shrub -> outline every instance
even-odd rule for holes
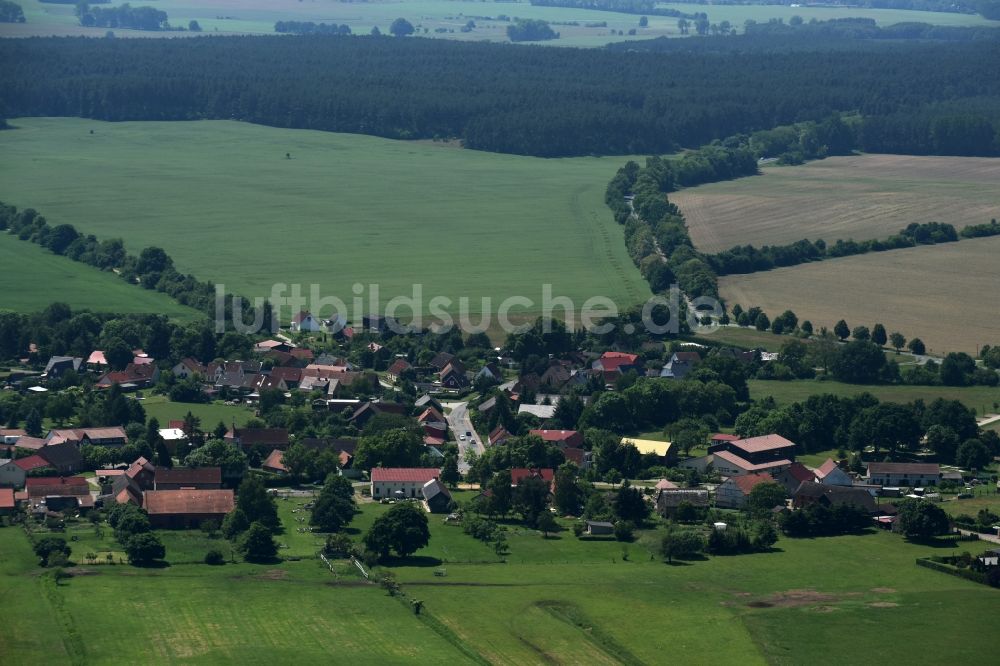
[[[207,552],[204,559],[205,564],[212,565],[221,565],[225,563],[225,558],[222,552],[216,549],[214,549]]]

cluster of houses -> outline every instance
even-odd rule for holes
[[[937,463],[868,463],[864,473],[856,476],[844,470],[831,458],[817,468],[810,468],[796,460],[796,444],[777,434],[746,438],[724,434],[715,434],[705,456],[681,461],[678,465],[705,472],[711,467],[723,477],[723,482],[711,490],[707,488],[680,488],[667,480],[661,480],[656,487],[656,504],[660,514],[669,518],[684,502],[695,507],[713,507],[739,509],[745,506],[752,491],[757,485],[768,482],[782,484],[791,500],[791,508],[798,509],[817,503],[831,507],[841,504],[853,504],[869,511],[880,527],[892,528],[896,509],[890,504],[878,503],[879,498],[899,496],[906,487],[911,495],[918,489],[934,486],[958,474],[943,472]]]

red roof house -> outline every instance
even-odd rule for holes
[[[583,438],[582,434],[574,430],[559,430],[537,429],[528,431],[530,435],[537,436],[549,443],[555,444],[563,448],[567,447],[582,448],[583,444]]]

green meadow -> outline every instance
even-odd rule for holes
[[[274,283],[301,284],[306,297],[315,283],[321,296],[338,296],[353,312],[354,286],[361,286],[365,310],[374,297],[383,304],[395,296],[413,296],[413,284],[422,285],[425,314],[433,296],[449,297],[453,313],[462,297],[470,298],[469,312],[483,312],[482,298],[490,298],[494,313],[502,300],[513,295],[531,299],[532,305],[517,304],[510,312],[512,320],[539,312],[546,283],[554,296],[570,296],[579,308],[589,297],[606,296],[622,308],[645,300],[650,291],[627,255],[621,233],[602,202],[606,184],[627,157],[544,159],[470,151],[442,143],[394,141],[367,136],[272,128],[228,121],[110,123],[77,119],[30,118],[11,121],[16,129],[0,133],[0,201],[38,209],[52,224],[69,223],[100,238],[122,237],[132,253],[152,244],[166,249],[180,269],[247,296],[270,296]]]
[[[166,295],[129,284],[114,275],[51,253],[47,249],[0,231],[0,268],[3,272],[3,288],[0,292],[0,308],[21,312],[38,312],[54,301],[68,302],[75,310],[87,309],[97,312],[135,313],[162,313],[174,318],[191,319],[201,316],[196,310],[181,305]]]
[[[1000,388],[983,386],[961,387],[934,386],[884,385],[857,385],[831,381],[808,380],[778,381],[753,379],[748,382],[752,399],[758,400],[771,395],[779,404],[802,401],[813,395],[828,393],[843,397],[851,397],[867,392],[882,401],[905,403],[920,399],[930,403],[939,397],[950,400],[958,400],[981,415],[995,413],[1000,402]]]
[[[203,403],[189,403],[171,402],[166,396],[158,395],[150,395],[147,391],[147,397],[141,402],[148,418],[154,417],[158,420],[161,428],[166,428],[169,420],[182,420],[189,411],[201,421],[201,428],[210,433],[220,421],[228,427],[235,422],[237,426],[243,426],[255,413],[248,408],[240,406],[227,405],[221,402]]]
[[[155,7],[167,12],[172,25],[186,27],[191,20],[198,20],[204,34],[272,34],[275,21],[314,21],[349,25],[355,34],[367,34],[376,26],[385,34],[393,20],[399,17],[408,19],[422,36],[466,40],[506,41],[506,27],[511,23],[496,19],[500,15],[551,21],[561,38],[543,44],[561,46],[599,47],[616,41],[680,36],[676,18],[651,16],[646,27],[640,29],[638,15],[570,8],[532,6],[527,2],[476,2],[472,0],[404,0],[400,2],[334,2],[327,0],[244,0],[237,4],[223,1],[158,0]],[[770,5],[738,6],[696,6],[689,4],[659,4],[685,13],[706,12],[713,23],[725,21],[740,29],[748,19],[763,22],[776,18],[788,19],[797,14],[807,21],[854,17],[872,18],[882,25],[911,21],[950,26],[972,26],[996,24],[977,15],[885,9],[869,9],[838,7],[797,7]],[[23,24],[0,24],[0,36],[53,35],[81,35],[104,36],[106,28],[82,28],[73,14],[73,4],[64,5],[44,3],[39,0],[21,0],[27,21]],[[115,29],[118,36],[176,36],[176,32],[156,33]],[[477,26],[468,33],[460,30],[471,19]],[[636,29],[636,35],[627,35],[630,29]]]
[[[347,562],[335,562],[332,573],[315,557],[322,536],[297,531],[307,518],[302,497],[277,502],[286,530],[278,538],[285,561],[271,565],[231,564],[215,567],[197,563],[208,548],[219,548],[229,558],[227,542],[198,532],[161,532],[171,566],[150,569],[85,563],[84,554],[115,548],[108,527],[100,537],[90,525],[69,526],[66,537],[74,538],[74,577],[57,585],[36,566],[22,529],[0,528],[0,572],[7,602],[19,609],[0,625],[0,650],[24,664],[119,663],[122,644],[145,646],[129,655],[132,663],[269,663],[409,663],[429,660],[453,663],[752,663],[839,663],[846,635],[852,651],[873,662],[977,661],[1000,648],[992,622],[1000,591],[915,566],[914,558],[952,550],[913,545],[892,534],[801,540],[781,539],[771,554],[713,558],[667,566],[653,552],[663,527],[642,531],[637,542],[580,541],[567,529],[545,540],[535,531],[508,525],[510,555],[502,563],[490,549],[435,516],[430,516],[431,544],[411,558],[381,568],[393,572],[408,599],[395,599],[374,585],[365,584]],[[366,503],[348,531],[357,539],[386,506]],[[409,608],[408,600],[421,599],[425,608],[419,617]],[[980,552],[987,544],[967,543],[961,549]]]

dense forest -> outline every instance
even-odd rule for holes
[[[813,51],[788,50],[782,37],[744,40],[743,36],[665,40],[679,46],[661,47],[654,41],[630,43],[655,52],[563,49],[386,37],[263,36],[259,37],[207,37],[194,40],[108,40],[80,38],[44,38],[0,41],[0,116],[78,116],[108,120],[236,119],[275,126],[361,133],[396,138],[461,138],[468,148],[540,156],[603,154],[661,154],[736,134],[826,117],[835,110],[856,112],[863,118],[862,149],[922,154],[1000,154],[996,137],[1000,120],[1000,42],[925,43],[878,40],[814,40]],[[840,51],[838,44],[870,44],[874,47]]]
[[[877,25],[875,19],[867,18],[847,18],[822,21],[813,20],[806,22],[800,17],[793,16],[787,24],[781,19],[773,19],[764,23],[753,21],[747,21],[744,26],[744,34],[753,38],[778,36],[807,37],[811,39],[849,39],[853,40],[882,39],[902,40],[909,39],[955,41],[966,41],[984,39],[995,40],[1000,39],[1000,28],[992,27],[969,27],[941,26],[918,22],[907,22],[884,26]]]
[[[81,2],[76,5],[75,13],[79,20],[81,25],[89,27],[125,28],[140,30],[155,31],[169,29],[168,16],[165,12],[149,6],[141,6],[133,7],[129,4],[125,3],[117,7],[104,8],[96,7],[90,7],[87,2]]]
[[[708,18],[704,12],[696,12],[686,13],[672,8],[660,7],[655,0],[530,0],[531,5],[586,9],[598,11],[608,11],[620,13],[673,17],[691,19]]]
[[[946,0],[824,0],[823,5],[828,6],[841,6],[853,8],[894,9],[952,13],[974,14],[978,12],[986,18],[997,18],[1000,13],[1000,3],[996,0],[968,0],[964,1]],[[788,0],[677,0],[678,3],[705,5],[711,4],[720,5],[789,5]]]

